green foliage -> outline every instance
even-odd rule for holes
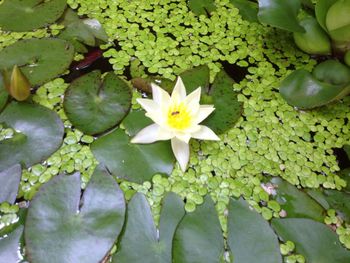
[[[23,226],[20,226],[7,236],[7,237],[0,239],[0,259],[6,259],[7,262],[18,262],[20,259],[18,251],[19,249],[19,242],[22,235],[23,230]]]
[[[0,171],[0,203],[7,202],[11,204],[14,204],[16,199],[17,194],[21,176],[21,166],[18,164],[15,165],[7,169]]]
[[[258,3],[250,1],[244,0],[230,0],[230,1],[235,7],[239,9],[239,12],[243,19],[245,19],[251,22],[258,22],[258,17],[257,19],[258,11]]]

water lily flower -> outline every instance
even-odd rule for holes
[[[190,151],[189,146],[189,142],[191,138],[203,140],[220,140],[218,136],[209,128],[203,125],[198,125],[215,110],[213,105],[199,105],[201,91],[200,87],[187,96],[185,86],[179,76],[171,96],[164,90],[153,83],[152,88],[153,100],[149,99],[137,99],[137,101],[146,111],[145,115],[155,122],[141,130],[131,141],[133,143],[152,143],[159,140],[171,140],[171,145],[175,156],[181,167],[182,171],[185,171],[189,160]]]

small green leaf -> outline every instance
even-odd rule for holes
[[[326,23],[326,19],[327,13],[329,9],[337,0],[319,0],[316,2],[315,11],[316,18],[321,27],[326,31],[327,31]]]
[[[64,128],[62,121],[55,112],[36,104],[11,102],[0,115],[0,123],[3,123],[12,128],[16,131],[15,135],[11,138],[0,141],[0,170],[3,170],[15,164],[20,163],[22,166],[27,167],[45,160],[47,158],[59,148],[63,140]]]
[[[11,263],[20,262],[19,251],[20,243],[20,239],[22,235],[23,231],[23,226],[20,226],[17,228],[11,233],[6,237],[2,238],[0,238],[0,262],[7,263]]]
[[[239,12],[243,19],[244,19],[251,22],[258,22],[257,13],[258,15],[258,5],[256,2],[252,2],[248,0],[230,0],[230,1],[235,7],[239,9]]]
[[[189,0],[188,3],[188,5],[192,12],[199,16],[200,15],[206,15],[216,10],[215,1],[213,0]]]
[[[122,263],[127,263],[131,262],[136,263],[171,263],[172,259],[171,254],[173,237],[176,227],[181,219],[184,215],[184,205],[182,200],[177,195],[170,193],[166,196],[163,202],[160,220],[159,235],[158,233],[153,220],[150,207],[144,195],[136,193],[131,200],[128,205],[127,219],[124,230],[119,243],[117,252],[113,257],[113,262]]]
[[[29,0],[25,1],[21,0],[4,0],[0,6],[0,26],[3,30],[14,31],[29,31],[46,26],[54,22],[61,16],[64,11],[66,7],[66,0],[51,0],[47,1],[39,0]]]
[[[350,252],[343,247],[339,241],[337,234],[325,225],[310,219],[296,218],[289,218],[287,219],[273,219],[272,226],[278,234],[282,237],[284,241],[290,240],[293,241],[296,247],[296,252],[303,255],[308,263],[346,263],[350,262]]]
[[[129,111],[132,97],[131,90],[127,83],[118,77],[113,73],[108,73],[101,81],[101,75],[100,71],[93,71],[75,80],[66,91],[64,102],[64,108],[68,118],[74,126],[82,131],[86,134],[97,134],[105,131],[117,125],[126,115]]]
[[[173,241],[173,263],[220,263],[220,257],[224,251],[224,241],[219,220],[215,208],[214,204],[210,196],[207,195],[203,204],[197,207],[195,211],[191,213],[187,213],[177,227]]]
[[[88,185],[81,198],[80,182],[80,177],[78,173],[70,176],[61,175],[56,177],[40,188],[39,192],[33,199],[30,205],[26,221],[25,230],[25,237],[26,249],[29,261],[39,263],[44,262],[61,263],[78,263],[76,262],[93,263],[100,262],[109,251],[116,240],[123,226],[125,211],[125,203],[123,193],[113,178],[106,172],[98,169],[94,173]]]
[[[282,263],[282,258],[279,249],[279,245],[277,237],[266,220],[261,217],[258,213],[249,208],[248,204],[243,199],[235,200],[231,198],[228,209],[229,213],[228,220],[228,243],[233,255],[235,263],[242,263],[253,262],[259,257],[259,263]]]
[[[174,157],[169,142],[163,141],[150,144],[134,144],[130,142],[130,137],[125,134],[123,130],[118,129],[106,135],[101,137],[92,143],[91,148],[94,155],[98,161],[107,167],[112,174],[120,178],[139,183],[151,180],[152,176],[157,173],[161,173],[169,175],[173,169],[174,163]]]
[[[9,168],[2,171],[0,171],[0,203],[5,202],[12,204],[15,202],[22,173],[21,166],[18,164],[14,165]]]
[[[299,11],[301,6],[300,0],[287,1],[283,0],[259,0],[259,7],[258,18],[260,22],[285,30],[293,32],[304,32],[304,29],[299,24],[297,17]]]

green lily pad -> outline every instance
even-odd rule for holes
[[[260,0],[259,3],[259,7],[258,18],[260,22],[285,30],[293,32],[304,32],[304,30],[299,24],[297,17],[299,11],[301,6],[300,0],[287,1],[283,0]]]
[[[152,176],[157,173],[161,173],[169,175],[172,171],[174,166],[174,157],[170,145],[168,141],[162,141],[150,144],[134,144],[130,143],[130,137],[126,135],[124,131],[120,129],[118,129],[107,135],[103,136],[96,140],[91,145],[91,150],[98,161],[107,167],[109,171],[111,171],[114,176],[138,183],[151,180]]]
[[[307,109],[321,106],[344,97],[350,92],[350,69],[346,66],[335,60],[328,60],[316,66],[312,74],[305,70],[301,69],[295,71],[286,77],[282,82],[280,86],[280,95],[291,105],[303,109]]]
[[[5,202],[12,204],[15,202],[21,177],[21,165],[17,164],[13,166],[0,172],[0,203]]]
[[[109,73],[101,80],[101,75],[100,71],[93,71],[77,79],[70,85],[66,91],[63,105],[67,116],[74,126],[86,134],[96,134],[101,133],[117,125],[126,115],[129,111],[131,104],[132,93],[130,88],[125,81],[116,76],[113,72]]]
[[[323,222],[325,212],[321,205],[320,205],[313,199],[308,195],[300,190],[299,190],[293,185],[285,181],[278,177],[274,177],[270,182],[276,186],[276,196],[274,197],[281,207],[283,209],[287,212],[288,217],[304,217],[316,220],[317,221]]]
[[[290,218],[286,219],[273,219],[272,225],[275,230],[285,241],[289,240],[293,241],[296,247],[296,252],[303,255],[308,263],[346,263],[350,262],[350,252],[343,247],[339,241],[337,234],[325,225],[310,219],[296,218]]]
[[[167,91],[169,94],[172,91],[175,84],[175,82],[165,78],[153,76],[151,76],[147,78],[136,77],[131,80],[133,86],[140,91],[143,92],[150,94],[152,93],[152,90],[151,83],[154,83],[159,86],[163,89]]]
[[[80,187],[81,183],[79,173],[69,176],[62,175],[54,178],[42,187],[32,201],[29,208],[25,226],[25,237],[26,249],[29,261],[39,263],[44,262],[61,263],[76,263],[77,262],[92,263],[100,262],[112,247],[118,236],[123,226],[125,213],[125,203],[123,193],[116,182],[109,174],[102,170],[96,170],[81,198],[81,191]]]
[[[0,74],[0,113],[5,106],[8,100],[9,95],[5,88],[4,84],[2,80],[2,74]]]
[[[135,136],[141,129],[153,123],[151,119],[145,116],[145,111],[141,109],[142,110],[132,110],[125,118],[122,123],[124,127],[127,134],[131,137]]]
[[[20,262],[21,257],[20,259],[18,252],[20,245],[20,241],[23,231],[23,226],[20,226],[17,228],[5,238],[0,239],[0,262],[7,263],[11,263]]]
[[[251,22],[258,22],[257,16],[258,12],[258,5],[257,3],[245,0],[230,0],[230,1],[235,7],[239,9],[239,12],[243,19],[244,19]]]
[[[201,87],[203,93],[208,91],[209,87],[210,73],[210,71],[207,65],[202,65],[189,70],[185,71],[179,75],[181,78],[186,88],[187,95],[199,87]],[[176,84],[174,83],[173,87]]]
[[[234,126],[234,125],[238,120],[242,113],[242,103],[238,101],[236,92],[233,89],[234,81],[228,76],[226,72],[222,70],[216,77],[213,84],[210,89],[208,95],[202,94],[202,101],[208,100],[210,102],[207,104],[214,104],[215,110],[202,124],[212,128],[212,130],[218,134],[222,134]]]
[[[350,167],[345,169],[344,169],[339,172],[339,176],[344,180],[345,180],[347,184],[346,187],[345,187],[341,190],[347,192],[350,194]]]
[[[195,13],[197,15],[207,15],[216,10],[215,1],[216,0],[189,0],[188,3],[188,5],[191,11]]]
[[[321,27],[326,31],[327,31],[326,23],[326,19],[327,13],[329,9],[337,0],[318,0],[316,3],[315,8],[315,12],[316,18]]]
[[[62,122],[58,115],[53,111],[39,105],[26,103],[11,102],[0,115],[0,123],[4,123],[18,132],[11,138],[0,141],[0,170],[3,170],[13,165],[18,163],[25,167],[29,167],[34,164],[44,161],[46,159],[59,148],[63,140],[64,131],[64,127]]]
[[[276,235],[266,220],[262,218],[260,214],[250,209],[247,203],[243,199],[235,200],[231,198],[228,210],[229,211],[228,222],[228,243],[233,255],[235,263],[241,263],[254,262],[259,257],[259,263],[282,263],[282,257],[280,253],[278,239]]]
[[[169,193],[165,198],[163,202],[160,220],[159,235],[154,222],[152,216],[150,207],[144,195],[139,193],[136,193],[128,204],[127,219],[124,230],[119,243],[117,252],[113,257],[113,262],[120,263],[167,263],[171,263],[172,259],[171,254],[173,237],[176,227],[181,219],[185,215],[183,200],[174,193]]]
[[[3,30],[16,31],[29,31],[46,26],[54,22],[61,16],[64,11],[66,7],[66,0],[51,0],[47,1],[39,0],[4,0],[0,6],[0,26]]]
[[[194,212],[185,215],[177,227],[173,241],[173,263],[193,263],[197,262],[206,263],[220,263],[220,258],[224,251],[224,241],[219,220],[215,208],[213,201],[209,195],[207,195],[202,205],[198,206]]]
[[[350,222],[350,194],[348,193],[343,192],[335,190],[323,190],[323,195],[325,199],[328,203],[330,207],[331,208],[335,209],[342,217],[345,221]]]
[[[48,38],[44,39],[37,39],[21,40],[5,48],[0,51],[0,70],[8,69],[12,69],[14,65],[19,66],[21,71],[28,79],[32,85],[38,85],[46,82],[65,72],[65,71],[69,66],[73,59],[74,53],[74,48],[70,43],[64,40],[52,38]]]

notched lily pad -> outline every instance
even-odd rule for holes
[[[9,127],[13,128],[16,132],[13,137],[0,141],[0,170],[3,170],[15,164],[19,163],[26,168],[47,158],[59,148],[63,140],[64,131],[64,127],[62,122],[58,115],[53,111],[39,105],[35,104],[11,102],[0,115],[0,123],[3,123]]]
[[[93,263],[100,262],[112,247],[118,236],[123,226],[125,213],[125,203],[123,193],[116,182],[107,172],[97,169],[94,173],[86,189],[81,198],[81,191],[80,187],[81,183],[79,173],[69,176],[61,175],[54,178],[42,187],[32,201],[29,208],[25,226],[25,237],[26,249],[29,261],[39,263],[44,262],[61,263],[61,262],[72,263],[80,262]]]
[[[131,200],[128,205],[127,219],[123,233],[118,244],[118,249],[116,253],[113,257],[113,262],[120,263],[127,263],[131,262],[136,263],[172,263],[172,257],[171,253],[173,236],[176,228],[179,222],[185,214],[183,200],[174,193],[170,193],[163,199],[162,209],[160,218],[159,235],[154,222],[150,207],[145,196],[139,193],[136,193]]]
[[[96,140],[91,144],[91,148],[94,155],[99,162],[107,167],[112,174],[119,178],[121,178],[138,183],[151,180],[152,176],[157,173],[161,173],[169,175],[172,171],[174,166],[174,157],[169,142],[165,141],[156,142],[151,144],[133,144],[130,142],[130,138],[122,129],[118,129]]]
[[[37,39],[21,40],[5,48],[0,51],[0,70],[12,69],[14,65],[17,65],[32,85],[38,85],[46,82],[65,72],[68,68],[73,59],[74,53],[74,48],[70,43],[64,40],[52,38],[47,38],[43,39]]]
[[[295,71],[285,78],[280,85],[280,95],[291,105],[303,109],[307,109],[321,106],[344,97],[350,92],[350,68],[335,60],[328,60],[316,66],[312,74],[305,70],[301,69]]]
[[[189,0],[188,3],[188,5],[192,12],[199,16],[200,15],[207,15],[216,10],[215,1],[213,0]]]
[[[21,165],[17,164],[13,166],[0,172],[0,203],[5,202],[12,204],[15,202],[21,177],[22,172]]]
[[[126,115],[130,108],[132,95],[131,90],[127,83],[115,75],[113,72],[109,73],[101,80],[101,75],[100,71],[94,71],[75,80],[66,91],[63,105],[67,116],[74,126],[82,131],[86,134],[96,134],[101,133],[117,125]]]
[[[29,31],[46,26],[54,22],[61,16],[64,11],[66,7],[66,0],[49,0],[45,1],[41,0],[4,0],[0,7],[0,26],[3,30],[16,31]]]

